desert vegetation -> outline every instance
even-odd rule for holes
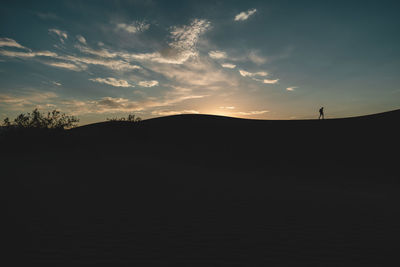
[[[13,119],[6,117],[0,125],[3,126],[3,130],[6,129],[59,129],[63,130],[66,129],[70,129],[76,127],[79,121],[78,117],[67,115],[57,110],[52,111],[47,113],[41,112],[36,108],[31,112],[26,113],[22,113]],[[107,118],[106,121],[123,121],[137,123],[143,120],[133,114],[129,114],[127,117],[123,117]]]
[[[28,129],[28,128],[45,129],[69,129],[77,126],[79,119],[73,116],[70,116],[57,110],[54,110],[50,112],[44,113],[40,112],[37,108],[30,113],[22,113],[17,116],[14,120],[10,120],[7,116],[3,121],[3,126],[7,128]]]
[[[116,118],[107,118],[107,121],[121,121],[136,122],[140,122],[141,120],[141,118],[139,117],[137,117],[133,114],[129,114],[128,117],[124,118],[126,117]]]

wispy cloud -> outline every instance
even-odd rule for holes
[[[27,91],[19,95],[7,94],[0,94],[0,105],[6,105],[9,110],[17,110],[19,111],[26,108],[29,109],[36,106],[40,105],[44,105],[48,104],[47,101],[53,101],[57,97],[57,93],[49,92]]]
[[[89,79],[89,80],[94,82],[107,84],[116,87],[134,87],[133,85],[129,84],[126,80],[122,80],[116,79],[112,77],[107,77],[109,78],[95,78]]]
[[[0,47],[12,47],[24,49],[30,50],[29,49],[21,45],[14,40],[9,38],[0,38]]]
[[[146,96],[153,92],[142,89],[143,95],[134,100],[122,97],[93,98],[89,100],[59,99],[51,102],[67,111],[77,114],[116,112],[145,111],[149,114],[155,109],[161,109],[161,112],[183,112],[192,110],[191,102],[208,102],[203,98],[217,94],[213,90],[220,90],[218,96],[227,92],[231,93],[240,90],[240,84],[244,82],[238,74],[252,78],[262,78],[268,74],[262,71],[250,72],[243,70],[239,72],[227,70],[236,68],[236,64],[222,63],[226,61],[234,61],[228,58],[225,52],[217,50],[207,53],[210,49],[204,54],[200,52],[197,46],[202,34],[212,27],[208,20],[196,19],[186,25],[170,28],[169,41],[164,45],[165,49],[143,53],[135,53],[125,50],[112,49],[109,42],[103,47],[90,47],[83,36],[70,33],[64,38],[62,32],[57,33],[53,31],[51,33],[62,39],[70,38],[75,39],[74,43],[68,44],[57,52],[43,51],[34,52],[30,51],[18,52],[0,49],[0,53],[9,53],[8,56],[18,57],[27,60],[34,60],[50,66],[76,71],[87,69],[89,73],[100,73],[90,65],[104,67],[113,72],[89,77],[91,81],[117,87],[130,87],[137,86],[150,87],[160,85],[157,80],[162,81],[162,91],[155,96]],[[118,75],[120,70],[127,71],[143,69],[128,80],[121,80],[111,77],[129,77]],[[233,107],[225,107],[227,112],[232,112]],[[243,57],[247,57],[247,53],[243,53]],[[72,51],[66,51],[71,47]]]
[[[250,72],[240,69],[239,72],[243,77],[249,77],[254,80],[260,82],[264,83],[265,84],[274,84],[278,83],[279,79],[261,79],[257,77],[264,77],[268,75],[268,73],[263,71],[259,72]]]
[[[18,58],[31,58],[36,56],[36,54],[31,52],[26,52],[14,51],[0,50],[0,55],[7,56],[5,57]]]
[[[121,112],[132,112],[142,110],[140,103],[124,98],[103,97],[97,100],[89,100],[85,101],[81,100],[71,99],[64,100],[60,99],[57,103],[57,107],[63,110],[68,111],[71,115],[94,114],[112,113]]]
[[[137,84],[140,86],[145,87],[151,87],[158,86],[159,84],[159,82],[155,80],[151,80],[153,81],[141,81]]]
[[[246,20],[255,13],[256,13],[257,10],[254,8],[255,9],[251,9],[247,11],[244,11],[236,15],[234,19],[236,21],[242,21]]]
[[[123,60],[108,60],[92,58],[85,57],[69,56],[64,56],[59,58],[70,61],[72,62],[93,65],[97,65],[105,67],[114,70],[134,70],[141,69],[141,67],[137,65],[133,65]]]
[[[43,61],[41,62],[47,65],[55,67],[60,68],[66,69],[74,71],[81,71],[82,69],[82,68],[76,65],[71,63],[61,62],[53,62]]]
[[[151,25],[144,22],[139,21],[135,21],[135,22],[130,23],[132,24],[120,23],[116,24],[117,31],[118,30],[123,30],[129,33],[138,33],[143,32],[149,29]]]
[[[252,73],[247,71],[241,70],[239,70],[240,74],[244,77],[249,77],[253,80],[260,82],[264,84],[277,84],[279,81],[279,79],[264,79],[258,77],[264,77],[268,75],[268,73],[266,72],[256,72]]]
[[[259,51],[250,51],[248,55],[248,58],[249,60],[257,65],[261,65],[267,62],[267,58],[263,56],[260,55]]]
[[[233,69],[237,66],[234,64],[228,63],[225,63],[221,64],[222,67],[230,69]]]
[[[57,29],[53,29],[55,28],[47,30],[51,33],[56,34],[60,39],[61,42],[64,43],[64,40],[68,39],[68,35],[67,32]]]
[[[237,88],[239,81],[238,77],[219,68],[216,68],[215,64],[206,58],[198,58],[195,60],[187,62],[183,65],[169,65],[159,64],[151,66],[153,71],[163,75],[170,83],[183,88],[189,88],[192,90],[204,91],[209,90],[220,90],[226,88]]]
[[[86,41],[86,39],[81,35],[77,35],[76,37],[79,42],[85,45],[87,44]]]
[[[267,76],[268,74],[268,73],[263,71],[259,72],[253,72],[255,73],[250,72],[240,69],[239,72],[242,75],[240,76],[246,77],[250,77],[263,76]]]
[[[170,34],[172,40],[169,44],[170,48],[161,52],[162,56],[178,63],[182,63],[189,59],[189,58],[197,56],[198,54],[196,47],[200,35],[210,28],[210,21],[203,19],[194,19],[189,25],[185,25],[180,27],[172,27]]]
[[[139,61],[143,62],[147,61],[165,64],[184,64],[188,59],[198,57],[198,52],[196,46],[200,35],[210,28],[210,22],[203,19],[194,19],[189,25],[185,25],[178,27],[171,27],[169,37],[171,41],[167,43],[168,47],[158,51],[146,53],[112,52],[106,49],[95,50],[86,46],[78,45],[74,46],[84,53],[98,56],[104,58],[114,58],[119,57],[129,61]],[[216,55],[221,57],[221,54]]]
[[[289,87],[285,89],[288,91],[293,91],[297,88],[299,87],[293,86],[293,87]]]
[[[137,65],[131,64],[128,61],[120,59],[107,59],[110,57],[114,57],[114,55],[108,53],[106,50],[98,51],[82,46],[78,46],[81,50],[90,54],[94,54],[99,56],[103,58],[81,57],[69,55],[59,55],[56,53],[49,51],[27,52],[0,50],[0,55],[11,57],[26,59],[38,57],[49,57],[57,60],[61,60],[61,62],[38,61],[47,65],[69,69],[74,70],[80,70],[88,68],[86,65],[97,65],[105,67],[114,70],[134,70],[141,69],[141,67]],[[66,60],[69,63],[65,63]]]
[[[44,57],[57,57],[57,54],[53,52],[47,51],[29,52],[12,51],[4,50],[0,50],[0,54],[4,56],[10,57],[21,58],[25,58]]]
[[[134,70],[141,69],[141,67],[137,65],[133,65],[128,62],[124,60],[118,59],[111,59],[113,60],[100,58],[86,57],[71,56],[67,55],[69,56],[59,56],[58,58],[63,60],[70,61],[76,64],[79,64],[97,65],[105,67],[114,70]]]
[[[104,97],[99,99],[89,100],[64,99],[52,92],[47,92],[29,91],[21,95],[3,94],[0,93],[0,106],[6,106],[8,110],[23,111],[30,111],[32,108],[37,107],[45,109],[50,108],[56,108],[72,115],[93,114],[142,111],[150,111],[156,108],[170,107],[178,103],[194,99],[204,98],[206,95],[168,94],[159,98],[149,97],[138,101],[120,97]],[[176,112],[185,113],[195,113],[194,110],[185,109],[183,110],[179,110]],[[166,112],[172,112],[169,108]]]
[[[219,109],[232,110],[236,108],[233,106],[222,106],[218,108],[221,108]]]
[[[69,110],[71,114],[75,115],[95,113],[101,114],[104,113],[127,112],[142,111],[151,109],[156,108],[165,107],[181,102],[192,99],[201,98],[205,96],[199,96],[193,95],[191,96],[182,96],[168,97],[164,99],[145,99],[141,101],[135,101],[123,98],[104,97],[98,100],[81,101],[79,100],[70,100],[60,101],[59,106],[63,107],[64,110]]]
[[[216,59],[223,59],[227,58],[227,56],[226,52],[220,51],[211,51],[208,53],[211,58]]]
[[[183,114],[199,114],[200,112],[196,110],[183,110],[177,111],[173,110],[165,111],[160,110],[162,111],[154,111],[151,113],[152,115],[167,116]]]
[[[89,47],[85,45],[76,44],[75,47],[76,48],[82,52],[82,53],[89,54],[105,58],[114,58],[118,56],[118,54],[116,53],[111,52],[105,49],[96,50]]]
[[[127,99],[121,98],[105,97],[101,99],[102,100],[92,102],[97,106],[106,108],[111,109],[128,109],[126,110],[135,109],[139,109],[136,103]]]
[[[203,19],[195,19],[188,25],[171,27],[170,30],[169,42],[167,43],[167,47],[159,51],[144,53],[126,53],[120,52],[112,56],[118,56],[125,59],[125,60],[146,61],[165,64],[182,64],[186,62],[190,59],[198,57],[197,43],[200,35],[210,28],[210,22]],[[93,52],[92,50],[87,52]]]
[[[278,83],[279,79],[272,79],[274,80],[270,79],[264,79],[262,82],[265,84],[274,84]]]
[[[235,113],[237,114],[246,116],[257,115],[264,114],[270,112],[267,110],[259,110],[257,111],[240,112]]]

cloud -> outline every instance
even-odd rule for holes
[[[55,67],[60,68],[66,69],[74,71],[81,71],[82,69],[82,68],[74,64],[63,62],[49,62],[43,61],[42,63],[46,64],[47,65]]]
[[[17,97],[10,95],[4,94],[0,94],[0,105],[9,104],[18,105],[23,104],[27,102],[29,101],[25,98]]]
[[[120,23],[116,24],[116,29],[119,30],[123,30],[130,33],[138,33],[143,32],[149,29],[151,25],[144,22],[136,21],[130,24]]]
[[[21,58],[31,58],[36,56],[36,54],[31,52],[24,52],[14,51],[0,50],[0,54],[4,56],[10,57]]]
[[[93,113],[101,114],[102,113],[128,112],[148,110],[154,108],[164,107],[191,99],[201,98],[205,96],[198,96],[194,95],[190,96],[176,96],[168,95],[163,99],[158,100],[150,98],[151,99],[145,99],[141,101],[134,101],[124,98],[104,97],[98,100],[90,100],[86,101],[74,100],[68,100],[60,101],[58,105],[59,106],[66,110],[69,110],[72,115],[88,114]]]
[[[170,33],[173,40],[174,41],[170,43],[171,47],[174,47],[178,49],[188,50],[192,50],[195,46],[198,40],[199,36],[207,30],[210,26],[210,22],[204,19],[194,19],[190,25],[185,25],[181,27],[173,27]]]
[[[51,57],[57,57],[57,53],[49,51],[37,51],[39,52],[34,52],[35,56]]]
[[[151,80],[153,81],[140,81],[138,84],[143,87],[151,87],[158,86],[159,84],[159,82],[155,80]]]
[[[77,35],[76,37],[80,43],[84,44],[84,45],[88,44],[86,42],[86,39],[81,35]]]
[[[155,64],[150,67],[153,71],[163,75],[167,80],[176,86],[183,88],[188,88],[191,90],[197,90],[203,92],[207,90],[218,90],[230,88],[231,90],[238,87],[239,81],[236,76],[219,68],[217,68],[213,62],[209,61],[207,57],[200,57],[198,58],[187,62],[183,65],[173,65]]]
[[[224,63],[220,65],[225,68],[233,69],[237,66],[234,64],[228,63]]]
[[[82,52],[95,55],[102,57],[119,57],[128,61],[132,61],[150,62],[166,64],[182,64],[191,58],[195,58],[199,55],[196,46],[200,35],[210,28],[210,22],[203,19],[194,19],[190,24],[179,27],[171,27],[170,32],[169,41],[166,48],[154,52],[144,53],[138,53],[116,52],[112,53],[105,49],[99,50],[95,50],[80,46],[77,46]]]
[[[134,87],[134,86],[130,84],[125,80],[120,80],[110,77],[106,78],[100,78],[88,79],[94,82],[102,83],[110,85],[116,87]]]
[[[57,86],[62,86],[62,84],[58,82],[54,81],[52,81],[52,85],[53,84]]]
[[[126,106],[126,107],[130,106],[129,102],[130,102],[128,99],[120,98],[105,97],[100,100],[96,102],[95,103],[99,106],[103,106],[111,108],[120,108]]]
[[[92,49],[86,46],[78,45],[74,46],[84,53],[94,55],[105,58],[114,58],[119,57],[129,61],[147,61],[165,64],[182,64],[191,58],[195,58],[199,55],[196,46],[200,35],[210,28],[210,22],[203,19],[194,19],[190,24],[179,27],[171,27],[168,45],[169,46],[159,51],[145,53],[111,52],[105,49],[97,50]]]
[[[72,115],[93,114],[97,114],[121,112],[125,112],[142,111],[157,108],[168,107],[175,104],[189,100],[202,98],[207,95],[203,95],[187,94],[173,90],[173,91],[158,99],[151,97],[139,101],[118,97],[104,97],[99,99],[91,100],[63,99],[53,92],[28,92],[19,96],[4,94],[0,94],[0,106],[7,106],[7,110],[28,111],[35,107],[40,107],[45,109],[51,107],[52,109],[56,108]],[[177,112],[196,113],[192,110],[188,110],[184,109]]]
[[[65,56],[58,56],[57,59],[66,60],[64,61],[69,61],[75,64],[84,66],[85,64],[90,65],[97,65],[105,67],[114,70],[134,70],[141,69],[141,67],[137,65],[133,65],[128,62],[124,60],[118,59],[111,59],[113,60],[108,59],[98,58],[72,56],[69,55]]]
[[[240,76],[246,77],[250,77],[263,76],[267,76],[268,74],[268,73],[263,71],[259,72],[252,73],[241,69],[240,68],[239,73],[242,75]]]
[[[233,106],[222,106],[218,108],[223,109],[225,109],[232,110],[236,108]]]
[[[44,105],[47,101],[51,100],[53,101],[57,96],[57,94],[50,92],[42,92],[34,91],[30,90],[30,91],[22,93],[21,95],[3,94],[0,93],[0,105],[7,105],[8,110],[12,110],[21,111],[21,109],[30,109],[39,105],[40,104]]]
[[[294,87],[289,87],[285,89],[288,91],[293,91],[297,88],[299,87],[292,86]]]
[[[81,51],[83,53],[94,55],[105,58],[114,58],[118,56],[118,54],[116,53],[109,52],[108,50],[104,49],[99,50],[95,50],[86,46],[83,46],[79,44],[76,44],[75,47]]]
[[[26,52],[12,51],[4,50],[0,50],[0,55],[11,57],[26,59],[30,58],[41,57],[49,57],[58,60],[66,61],[70,63],[58,62],[38,61],[47,65],[75,70],[80,70],[88,68],[86,65],[97,65],[105,67],[114,70],[134,70],[141,69],[141,67],[137,65],[131,65],[128,61],[120,59],[107,59],[118,56],[117,54],[113,54],[104,49],[97,51],[89,48],[85,46],[77,45],[77,48],[86,53],[96,55],[103,58],[82,57],[67,55],[59,55],[56,53],[50,51]]]
[[[211,58],[216,59],[223,59],[227,58],[227,54],[225,52],[221,51],[211,51],[208,53]]]
[[[57,104],[58,107],[63,110],[67,110],[71,115],[94,114],[112,113],[119,112],[130,112],[142,110],[142,109],[137,102],[124,98],[103,97],[97,100],[89,100],[85,101],[73,99],[65,100],[60,100]]]
[[[259,56],[259,52],[255,51],[251,51],[248,55],[248,58],[249,60],[257,65],[261,65],[267,62],[267,58],[260,55]]]
[[[209,96],[207,95],[197,95],[190,93],[191,94],[187,93],[192,91],[189,90],[188,92],[184,92],[174,91],[166,94],[165,99],[160,101],[153,102],[152,107],[164,106],[168,106],[174,104],[188,100],[197,99],[203,98]]]
[[[236,56],[231,56],[229,57],[229,61],[240,62],[251,62],[259,66],[265,64],[268,60],[269,62],[269,56],[268,58],[265,56],[261,54],[259,50],[251,50],[247,52],[243,52],[239,54],[236,54]],[[231,53],[234,54],[234,52]]]
[[[57,57],[57,54],[53,52],[47,51],[29,52],[10,51],[4,50],[0,50],[0,54],[4,56],[11,57],[20,58],[24,59],[25,58],[44,57]]]
[[[75,63],[79,63],[102,66],[113,70],[134,70],[141,69],[141,67],[137,65],[132,65],[128,62],[121,60],[108,60],[92,58],[85,57],[67,56],[63,56],[65,57],[60,57],[60,59],[67,60]]]
[[[196,57],[198,54],[196,46],[200,35],[210,28],[210,21],[203,19],[194,19],[189,25],[185,25],[181,27],[171,27],[170,37],[173,41],[168,44],[170,49],[165,49],[160,52],[163,57],[170,61],[170,63],[174,63],[181,64],[189,59],[189,58]]]
[[[257,77],[264,77],[268,75],[268,73],[263,71],[259,72],[254,72],[254,73],[243,70],[240,69],[239,72],[243,77],[249,77],[254,80],[265,84],[274,84],[278,83],[279,79],[261,79]]]
[[[200,54],[197,47],[200,36],[211,27],[207,20],[195,19],[186,25],[170,28],[170,34],[167,48],[162,50],[148,53],[134,53],[95,46],[93,48],[81,42],[76,41],[75,46],[79,51],[74,49],[68,53],[61,49],[56,53],[48,51],[30,52],[26,51],[13,54],[26,60],[34,60],[50,66],[76,71],[85,69],[91,66],[102,66],[111,70],[131,70],[143,68],[143,72],[138,73],[135,80],[127,80],[125,85],[121,80],[106,78],[111,76],[118,77],[111,74],[88,77],[94,82],[120,87],[136,85],[133,81],[137,82],[137,86],[158,86],[158,82],[152,79],[162,76],[163,88],[161,95],[154,97],[141,96],[138,101],[119,97],[85,100],[81,101],[77,99],[59,99],[50,102],[66,112],[76,114],[93,113],[141,111],[145,110],[149,112],[160,107],[162,112],[180,112],[190,110],[194,107],[187,107],[192,101],[204,102],[206,97],[211,95],[211,90],[226,90],[233,91],[238,90],[240,81],[239,76],[236,72],[228,71],[222,68],[206,54]],[[224,63],[225,67],[229,68],[234,64]],[[72,39],[77,35],[71,33]],[[156,76],[149,76],[150,72]],[[10,53],[15,51],[5,51]],[[146,90],[140,90],[146,93]]]
[[[176,111],[172,110],[170,111],[155,111],[151,112],[152,115],[167,116],[182,114],[199,114],[200,112],[196,110],[184,110]]]
[[[242,21],[246,20],[255,13],[256,13],[257,10],[254,8],[255,9],[251,9],[247,11],[242,12],[236,15],[234,19],[236,21]]]
[[[268,110],[258,110],[260,111],[255,111],[241,112],[237,112],[236,114],[248,116],[254,115],[258,115],[263,114],[269,112]]]
[[[61,42],[64,43],[64,40],[68,39],[68,34],[64,31],[57,29],[49,29],[49,31],[48,29],[49,33],[53,33],[57,35],[60,39]]]
[[[274,84],[278,83],[279,79],[273,79],[275,80],[268,79],[264,79],[262,82],[265,84]]]
[[[14,40],[9,38],[0,38],[0,47],[12,47],[24,49],[30,50],[29,49],[21,45]]]
[[[152,52],[154,53],[119,53],[118,55],[127,60],[147,61],[158,61],[153,59],[157,58],[161,57],[161,54],[157,52]]]
[[[174,49],[168,48],[166,48],[160,52],[144,53],[136,53],[138,54],[130,53],[119,53],[118,55],[125,59],[129,60],[144,61],[149,61],[157,63],[168,64],[182,64],[186,62],[189,58],[197,56],[197,54],[195,54],[189,51],[179,51]]]

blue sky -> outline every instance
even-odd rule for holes
[[[317,117],[319,106],[324,106],[327,117],[355,116],[400,108],[400,20],[398,16],[399,4],[394,1],[281,1],[3,1],[0,11],[0,119],[29,111],[36,107],[43,111],[55,109],[78,116],[83,124],[131,114],[146,118],[183,113],[202,113],[261,119],[300,119]]]

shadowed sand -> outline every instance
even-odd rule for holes
[[[400,235],[399,193],[400,189],[398,163],[400,110],[356,118],[326,120],[272,121],[238,119],[206,115],[179,115],[146,120],[136,124],[125,122],[108,122],[89,125],[64,132],[22,132],[0,138],[1,181],[3,241],[7,248],[4,252],[11,261],[7,266],[128,266],[392,266],[399,264],[398,254]]]

